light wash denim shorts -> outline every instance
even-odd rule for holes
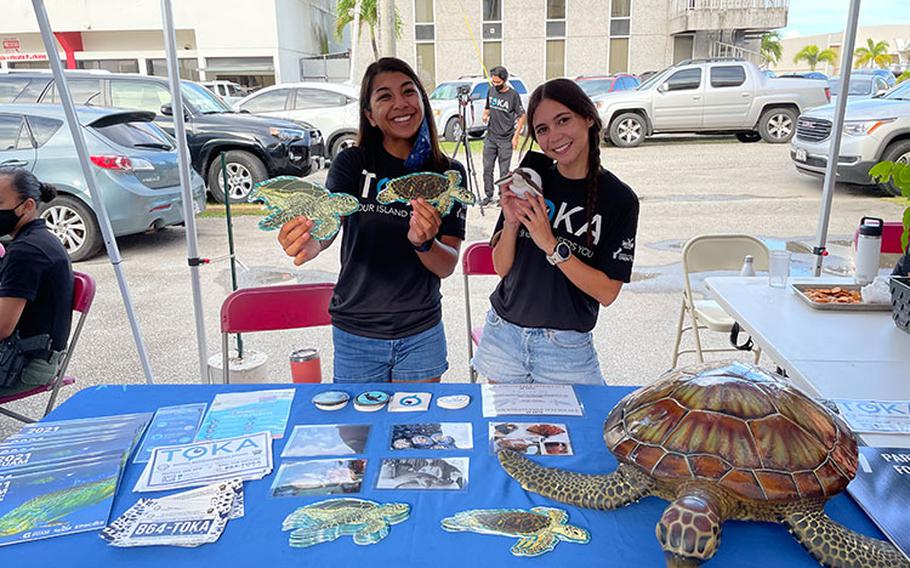
[[[591,334],[572,330],[559,330],[543,328],[526,328],[515,325],[503,319],[491,308],[487,314],[482,337],[472,362],[473,368],[482,376],[495,383],[531,383],[604,385],[604,381]]]
[[[411,336],[397,339],[380,339],[361,336],[350,333],[333,326],[334,362],[334,382],[343,383],[406,381],[424,381],[441,376],[448,369],[446,343],[442,321],[429,329]]]

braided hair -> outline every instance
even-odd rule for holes
[[[534,113],[541,102],[545,99],[553,100],[565,106],[585,119],[590,119],[592,123],[588,130],[588,141],[587,172],[585,178],[587,231],[586,235],[587,245],[590,249],[593,243],[593,220],[597,206],[598,188],[598,178],[602,172],[600,152],[600,139],[602,128],[602,121],[593,102],[574,81],[559,78],[551,80],[541,85],[535,89],[530,98],[527,111],[529,128],[532,137],[536,140],[536,132],[533,126]]]

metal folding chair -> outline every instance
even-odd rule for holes
[[[66,376],[65,374],[84,325],[85,321],[94,299],[96,288],[94,279],[86,273],[74,272],[74,287],[73,310],[79,314],[60,365],[53,379],[45,385],[39,386],[29,390],[5,396],[0,396],[0,405],[49,392],[51,393],[42,418],[51,412],[54,406],[60,387],[75,384],[75,378]],[[0,406],[0,413],[7,416],[26,423],[33,423],[37,420]]]
[[[248,288],[237,290],[227,297],[221,306],[221,322],[223,361],[223,380],[226,385],[230,380],[229,349],[229,334],[294,329],[330,325],[331,321],[328,311],[334,287],[331,283],[294,285]]]
[[[474,353],[474,345],[479,343],[482,336],[483,327],[472,327],[469,281],[469,276],[490,275],[495,275],[492,256],[493,249],[488,242],[477,242],[470,245],[466,248],[462,256],[462,263],[464,282],[464,289],[468,354],[471,383],[476,382],[477,375],[470,363]]]
[[[699,362],[704,362],[704,353],[735,352],[737,348],[703,348],[700,331],[705,329],[729,334],[735,322],[718,303],[709,299],[696,299],[693,294],[690,278],[691,273],[724,270],[740,270],[746,255],[752,255],[754,259],[754,269],[762,271],[767,271],[769,254],[767,246],[755,237],[743,234],[698,235],[689,240],[683,248],[682,261],[685,286],[678,320],[675,344],[672,359],[672,368],[676,368],[679,357],[684,354],[695,353]],[[683,335],[687,330],[692,332],[695,345],[694,349],[680,350]],[[760,348],[754,348],[755,363],[759,361],[761,354]],[[687,313],[691,319],[691,325],[685,326],[685,320]]]

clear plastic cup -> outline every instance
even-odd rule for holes
[[[782,288],[786,286],[790,273],[790,268],[791,252],[784,250],[775,250],[769,252],[769,286]]]

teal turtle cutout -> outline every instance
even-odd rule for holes
[[[450,213],[455,203],[459,202],[465,205],[473,205],[475,201],[474,195],[461,186],[463,176],[456,170],[448,170],[443,174],[428,172],[419,172],[395,178],[387,182],[377,196],[377,201],[381,204],[389,204],[393,202],[409,203],[413,199],[422,198],[435,208],[444,217]]]
[[[342,536],[352,535],[355,544],[366,545],[377,543],[389,534],[390,526],[405,521],[410,515],[410,506],[405,503],[379,503],[368,500],[353,498],[334,498],[315,503],[297,509],[284,520],[282,530],[290,530],[289,544],[293,547],[307,547],[335,540]]]
[[[534,557],[552,551],[561,540],[586,545],[590,540],[590,533],[582,528],[567,524],[568,515],[564,510],[547,507],[535,507],[529,510],[519,509],[480,509],[464,511],[442,520],[441,525],[444,530],[452,532],[472,532],[513,537],[520,539],[511,549],[512,554],[516,556]]]
[[[341,218],[359,210],[359,201],[351,195],[331,192],[320,184],[292,176],[281,176],[261,182],[254,187],[247,200],[251,202],[264,202],[270,214],[260,221],[259,228],[263,230],[279,230],[282,225],[298,216],[305,216],[314,222],[314,226],[310,233],[312,237],[318,240],[328,240],[335,236],[341,228]]]

